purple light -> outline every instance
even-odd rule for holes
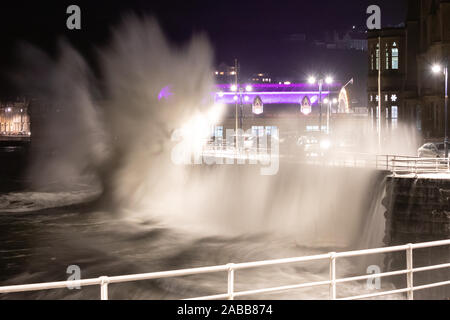
[[[158,100],[161,100],[163,98],[167,99],[174,94],[169,90],[171,90],[171,86],[170,85],[165,87],[160,91],[160,92],[158,96]]]
[[[312,101],[317,101],[318,91],[305,91],[303,92],[257,92],[245,93],[249,97],[249,101],[253,101],[258,95],[264,104],[301,104],[301,102],[306,95]],[[235,99],[236,93],[224,93],[222,97],[216,94],[216,102],[224,104],[234,104],[236,103]],[[328,97],[329,93],[327,90],[322,93],[323,98]],[[245,102],[243,97],[243,102]]]
[[[284,89],[305,88],[317,88],[318,86],[317,84],[303,83],[293,83],[288,85],[282,84],[247,84],[241,85],[241,88],[244,88],[249,85],[253,88],[256,89],[277,89],[275,88]],[[229,91],[231,88],[232,84],[218,84],[217,83],[216,88],[224,90],[228,89]],[[332,82],[334,83],[328,86],[333,87],[341,88],[341,84],[336,82]]]

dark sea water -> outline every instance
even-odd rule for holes
[[[248,233],[236,236],[216,236],[196,234],[173,229],[146,218],[134,218],[115,215],[102,209],[96,201],[101,192],[88,185],[80,185],[75,190],[51,191],[33,190],[26,178],[26,169],[29,156],[27,147],[2,146],[0,153],[0,286],[66,280],[69,276],[66,271],[69,265],[80,266],[82,278],[142,273],[243,262],[311,255],[333,251],[341,251],[348,248],[336,247],[308,247],[290,237],[275,233]],[[109,299],[175,299],[225,293],[227,286],[226,273],[219,273],[168,279],[109,285]],[[238,291],[325,280],[329,277],[329,261],[324,261],[241,271],[236,273],[236,287]],[[26,293],[2,294],[0,299],[98,299],[100,292],[98,285],[75,290],[63,289]],[[247,297],[251,299],[328,299],[329,289],[325,287],[305,289],[276,294]],[[365,274],[366,264],[353,260],[339,260],[338,265],[338,276]],[[365,281],[338,285],[338,296],[352,296],[368,292]],[[384,282],[381,289],[393,289],[392,284]]]

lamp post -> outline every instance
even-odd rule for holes
[[[331,99],[332,98],[325,98],[324,101],[324,103],[328,105],[327,108],[327,136],[330,132],[329,128],[330,126],[330,117],[331,109],[332,105],[336,105],[338,102],[339,101],[335,98]]]
[[[443,67],[437,64],[432,67],[432,71],[437,74],[442,74],[442,70],[445,78],[445,113],[444,117],[445,127],[445,137],[444,142],[445,154],[445,158],[448,158],[449,154],[448,145],[448,57],[445,62],[445,66]]]
[[[381,110],[382,106],[381,101],[381,77],[382,75],[381,70],[382,66],[381,61],[381,36],[379,36],[378,39],[378,56],[377,60],[378,68],[378,98],[377,119],[377,125],[378,145],[378,151],[381,152],[381,144],[382,140],[381,135]]]
[[[321,134],[322,130],[322,92],[323,84],[325,83],[329,85],[331,85],[333,82],[333,78],[330,76],[328,76],[324,79],[322,78],[316,81],[316,79],[313,75],[308,78],[308,82],[311,84],[315,84],[317,82],[319,86],[319,104],[320,108],[319,115],[319,131]]]
[[[235,59],[235,83],[231,87],[231,91],[237,93],[234,97],[235,103],[235,127],[236,151],[239,150],[239,131],[242,127],[243,101],[243,95],[244,89],[247,93],[253,91],[252,86],[248,85],[244,87],[238,83],[238,77],[239,69],[237,59]]]

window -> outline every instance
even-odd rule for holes
[[[392,69],[397,70],[399,69],[399,52],[397,46],[397,45],[394,41],[393,46],[392,50],[391,48],[392,62]]]
[[[263,126],[252,126],[252,135],[257,137],[261,137],[264,136],[265,131],[265,127]]]
[[[398,120],[398,106],[392,106],[391,109],[391,121],[392,127],[393,129],[397,128]]]
[[[398,119],[398,107],[396,106],[392,106],[391,109],[391,113],[392,119]]]
[[[271,135],[276,136],[278,131],[277,132],[277,127],[275,126],[266,126],[265,129],[265,133],[268,137],[269,136]]]
[[[217,138],[223,138],[223,126],[216,126],[215,129],[214,136]]]

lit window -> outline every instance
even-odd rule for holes
[[[391,113],[392,119],[398,119],[398,107],[396,106],[392,106],[391,109]]]
[[[252,126],[252,135],[255,136],[260,137],[264,136],[265,132],[265,127],[263,126]]]
[[[392,55],[392,69],[397,70],[399,69],[399,52],[397,46],[398,45],[394,42],[392,50],[391,49]]]
[[[391,100],[392,102],[396,102],[397,100],[398,99],[396,94],[392,94],[391,96]]]
[[[370,100],[372,103],[373,99],[373,95],[370,95]]]
[[[215,137],[222,138],[223,138],[223,126],[216,126],[215,129]]]
[[[391,121],[392,127],[393,129],[397,128],[398,122],[398,107],[396,106],[392,106],[391,109]]]
[[[266,126],[265,129],[265,134],[268,136],[276,136],[278,135],[278,131],[276,126]]]

